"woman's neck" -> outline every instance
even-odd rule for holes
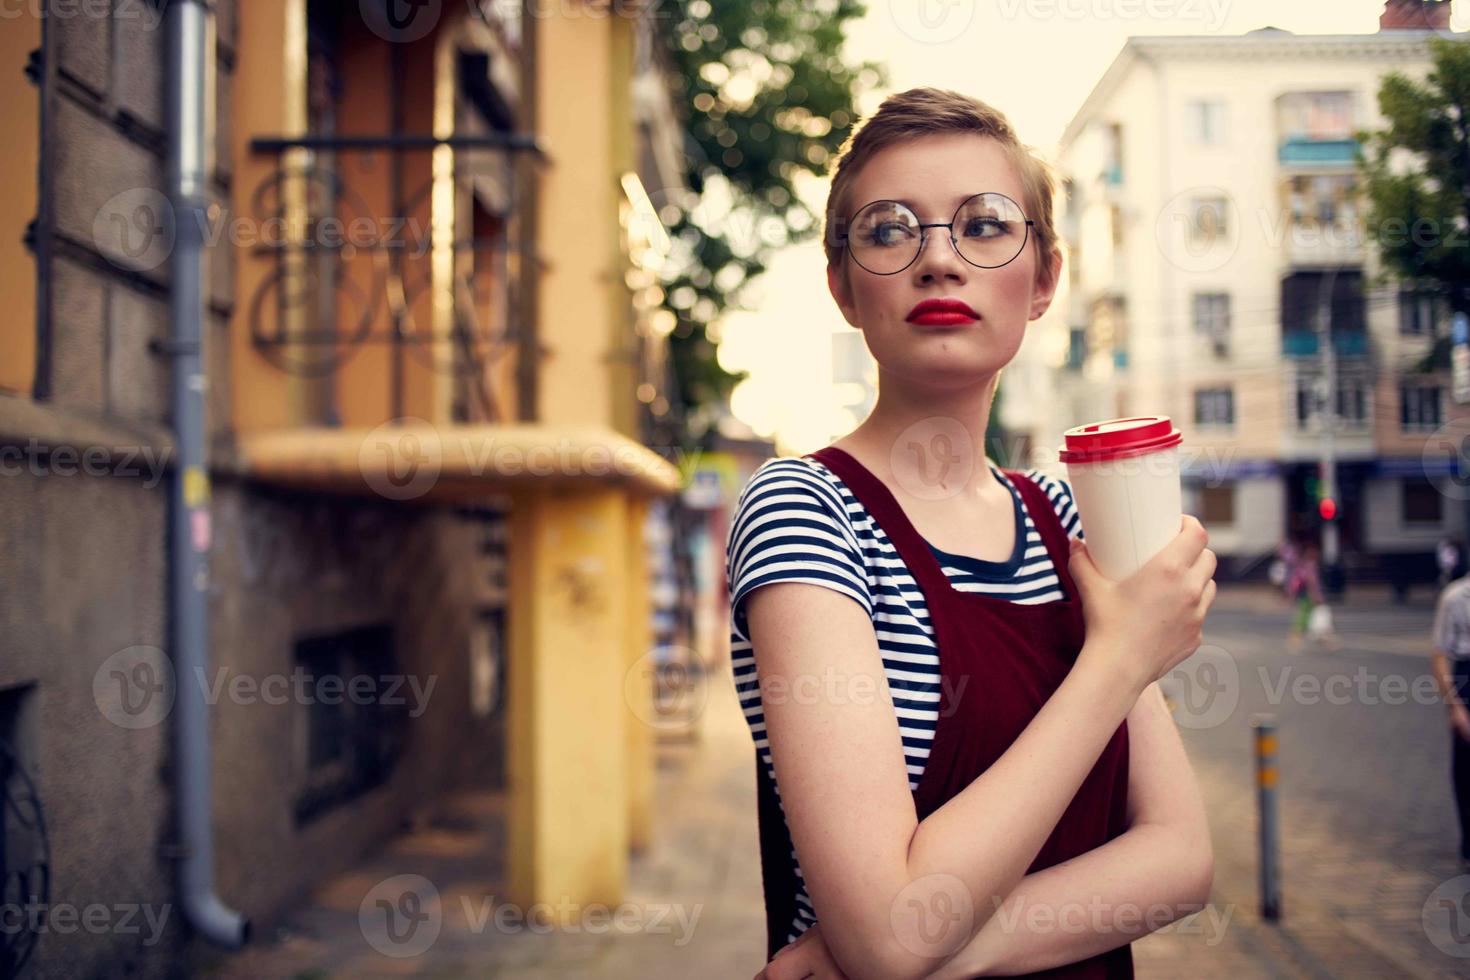
[[[993,498],[998,487],[985,451],[988,421],[998,373],[978,384],[960,388],[940,389],[906,384],[897,379],[880,379],[879,395],[872,413],[851,433],[840,441],[888,483],[924,500],[966,496],[981,500]]]

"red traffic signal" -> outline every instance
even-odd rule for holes
[[[1329,497],[1324,497],[1319,503],[1319,513],[1322,519],[1330,521],[1335,518],[1337,511],[1337,507],[1334,500]]]

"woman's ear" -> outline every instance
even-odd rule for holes
[[[1036,320],[1046,312],[1050,305],[1060,281],[1063,258],[1061,250],[1053,247],[1047,266],[1045,277],[1038,276],[1032,299],[1029,320]]]
[[[856,328],[861,329],[856,317],[856,312],[852,300],[850,286],[844,273],[844,266],[835,266],[829,263],[827,267],[827,279],[830,293],[849,324]]]

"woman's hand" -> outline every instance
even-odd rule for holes
[[[1217,591],[1213,576],[1218,562],[1214,553],[1205,547],[1209,535],[1193,515],[1183,515],[1179,534],[1144,566],[1120,583],[1105,577],[1092,560],[1084,542],[1074,539],[1068,568],[1076,582],[1083,604],[1088,638],[1081,657],[1101,669],[1127,676],[1140,693],[1192,654],[1203,643],[1202,624]]]
[[[800,980],[804,978],[816,978],[820,980],[847,980],[846,976],[837,965],[820,933],[819,924],[814,924],[795,940],[780,950],[753,980]]]

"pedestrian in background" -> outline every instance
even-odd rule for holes
[[[1331,614],[1322,589],[1319,553],[1316,543],[1309,540],[1302,544],[1296,561],[1291,564],[1287,579],[1286,592],[1288,600],[1296,604],[1296,611],[1289,630],[1288,648],[1291,653],[1300,653],[1304,636],[1321,643],[1328,648],[1336,648],[1337,641],[1332,628]]]
[[[1268,569],[1268,576],[1271,582],[1285,593],[1296,563],[1299,561],[1300,551],[1296,541],[1288,534],[1282,538],[1278,544],[1275,557]]]
[[[1470,576],[1454,579],[1441,592],[1437,601],[1433,633],[1432,671],[1448,710],[1451,745],[1451,771],[1460,826],[1459,852],[1463,870],[1470,871],[1470,711],[1465,703],[1470,691]]]
[[[1436,559],[1439,572],[1439,586],[1442,590],[1453,580],[1460,577],[1463,573],[1461,569],[1461,549],[1457,540],[1448,536],[1443,536],[1436,547]]]

